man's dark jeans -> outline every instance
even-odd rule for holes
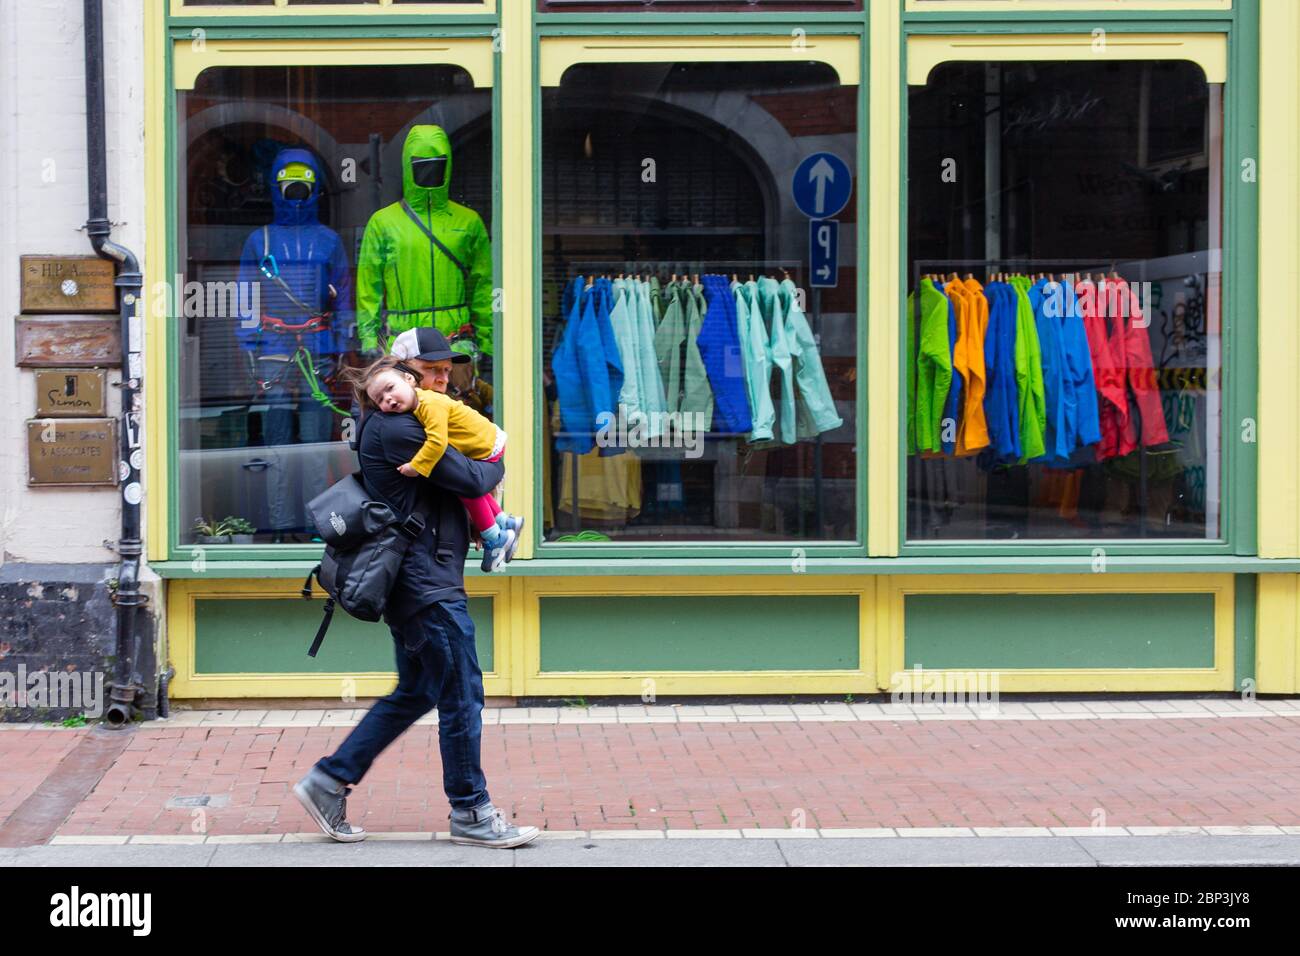
[[[334,754],[317,762],[318,769],[350,785],[359,782],[380,752],[431,709],[437,707],[444,788],[453,809],[471,809],[489,801],[480,755],[484,690],[476,652],[474,627],[463,599],[432,604],[391,630],[395,639],[398,679],[396,690],[375,704]]]

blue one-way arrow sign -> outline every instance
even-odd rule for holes
[[[823,219],[832,217],[839,213],[847,204],[852,191],[852,174],[847,164],[833,153],[819,152],[806,157],[796,169],[792,184],[793,198],[801,212],[811,218]]]

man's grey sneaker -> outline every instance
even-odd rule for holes
[[[516,537],[514,531],[508,528],[502,530],[500,538],[496,547],[491,547],[484,541],[484,555],[481,565],[481,570],[486,573],[490,573],[499,570],[505,563],[507,559],[506,555],[515,547]]]
[[[339,842],[357,842],[365,839],[367,835],[365,829],[346,822],[346,799],[352,788],[314,767],[293,789],[295,794],[304,807],[326,835]]]
[[[501,810],[488,803],[470,810],[452,810],[450,837],[452,843],[500,848],[511,848],[521,846],[535,839],[540,833],[539,828],[532,826],[518,827],[508,821]]]

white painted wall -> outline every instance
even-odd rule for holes
[[[103,543],[119,537],[120,499],[117,489],[28,489],[25,422],[35,414],[35,388],[32,371],[15,368],[13,318],[19,311],[19,256],[26,254],[91,254],[83,227],[87,216],[83,10],[82,0],[8,0],[0,4],[0,312],[6,327],[0,338],[0,527],[0,562],[99,563],[116,559]],[[109,208],[114,240],[130,248],[144,262],[144,148],[143,3],[139,0],[105,0],[106,95]],[[118,413],[117,389],[109,388],[109,414]],[[119,381],[119,370],[110,370],[109,382]]]

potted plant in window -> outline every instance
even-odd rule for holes
[[[257,529],[248,521],[242,517],[228,516],[223,522],[231,536],[233,543],[238,544],[252,544]]]
[[[200,516],[194,520],[193,529],[197,543],[205,545],[228,544],[232,543],[232,536],[226,520],[218,521]]]

